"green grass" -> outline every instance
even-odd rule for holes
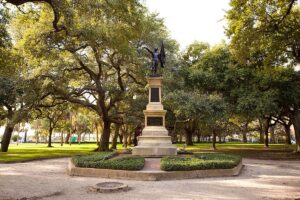
[[[17,145],[13,144],[12,143],[9,147],[9,148],[8,152],[0,152],[0,162],[3,163],[16,162],[32,160],[47,158],[50,158],[65,157],[77,155],[88,154],[92,152],[93,150],[97,148],[97,144],[72,144],[71,146],[67,144],[60,146],[60,144],[53,144],[54,147],[48,148],[46,144],[31,144],[25,143]]]
[[[216,144],[217,148],[221,150],[235,149],[239,149],[252,150],[250,149],[257,150],[263,150],[265,149],[264,144],[250,143],[231,143],[230,142],[226,143]],[[186,150],[193,151],[204,150],[208,150],[212,149],[212,143],[195,143],[194,145],[186,147]],[[269,147],[270,145],[269,149],[292,149],[296,146],[294,145],[276,144],[270,144]],[[177,147],[182,148],[183,148],[184,144],[176,144]]]
[[[285,159],[283,160],[289,159],[287,160],[294,159],[300,159],[300,154],[298,153],[294,153],[295,145],[275,144],[271,144],[270,143],[269,148],[265,148],[263,144],[249,143],[228,143],[216,144],[217,148],[217,150],[213,150],[212,148],[212,144],[210,143],[196,143],[192,146],[188,146],[185,148],[187,151],[194,152],[215,152],[239,155],[246,158],[265,159],[273,159],[278,160]],[[183,144],[177,144],[178,149],[179,148],[183,148]]]
[[[120,170],[140,170],[144,167],[145,159],[142,157],[130,157],[112,158],[117,155],[116,153],[112,152],[100,152],[93,154],[89,155],[73,156],[72,160],[75,166],[79,167],[88,168],[111,169]]]
[[[18,162],[25,161],[47,158],[67,157],[77,155],[88,154],[98,147],[96,144],[74,144],[70,145],[66,144],[62,147],[58,143],[53,144],[54,148],[48,148],[46,144],[35,144],[24,143],[17,145],[11,144],[7,153],[3,152],[0,152],[0,163]],[[272,159],[300,159],[300,154],[293,153],[294,145],[275,144],[271,144],[270,148],[266,149],[263,144],[255,144],[247,143],[249,144],[239,143],[228,143],[224,144],[217,144],[217,149],[215,152],[225,153],[239,155],[243,157],[249,158]],[[196,143],[192,146],[187,146],[186,150],[194,152],[213,152],[211,143]],[[121,144],[118,144],[117,148],[119,152],[125,152]],[[176,144],[177,148],[182,148],[184,144]]]
[[[167,171],[186,171],[197,170],[218,169],[228,169],[232,168],[236,166],[240,163],[241,159],[241,157],[237,155],[233,155],[216,153],[198,153],[193,156],[187,156],[183,157],[177,156],[170,156],[162,158],[160,165],[161,169]]]

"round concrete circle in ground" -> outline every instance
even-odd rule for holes
[[[118,182],[102,182],[95,185],[96,186],[89,187],[89,190],[93,192],[108,193],[122,191],[128,191],[130,188],[129,189],[128,185]]]

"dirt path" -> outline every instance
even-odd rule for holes
[[[232,200],[239,199],[249,199],[253,200],[260,199],[293,199],[300,198],[300,161],[267,161],[244,159],[245,168],[239,177],[217,178],[196,179],[173,181],[147,182],[139,181],[116,180],[127,184],[133,189],[126,192],[107,194],[98,194],[87,192],[87,187],[103,181],[112,181],[108,179],[79,177],[71,177],[66,174],[67,158],[57,159],[14,164],[0,164],[0,199],[28,199],[32,200],[39,199],[68,199],[72,200],[107,199],[156,199],[181,199],[228,199]]]

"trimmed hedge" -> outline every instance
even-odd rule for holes
[[[141,170],[144,166],[145,161],[143,157],[132,157],[118,158],[114,158],[112,157],[116,155],[116,153],[110,152],[103,152],[94,154],[82,156],[76,156],[72,158],[72,161],[76,167],[89,168],[109,169],[124,170]]]
[[[236,155],[232,155],[215,153],[198,153],[193,156],[186,157],[170,156],[162,158],[160,164],[161,169],[167,171],[186,171],[197,170],[218,169],[229,169],[234,167],[238,165],[241,161],[241,157]]]

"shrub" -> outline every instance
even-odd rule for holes
[[[240,163],[241,160],[241,156],[223,154],[207,153],[198,153],[193,156],[188,157],[184,157],[172,156],[162,158],[161,163],[160,165],[162,170],[169,171],[185,171],[196,170],[217,169],[228,169],[232,168],[236,166]]]
[[[178,153],[176,154],[181,155],[193,155],[194,153],[190,151],[182,150],[182,149],[176,152]]]
[[[95,162],[96,162],[109,159],[116,155],[116,153],[112,152],[101,152],[97,153],[88,155],[84,155],[74,156],[72,159],[72,160],[75,165],[75,166],[80,165],[84,165],[84,163]]]
[[[110,152],[109,153],[105,152],[106,153],[100,153],[84,156],[76,156],[71,159],[76,167],[91,168],[107,169],[126,170],[141,170],[144,166],[144,162],[145,162],[143,157],[132,157],[118,158],[114,158],[112,157],[116,155],[116,153]]]

